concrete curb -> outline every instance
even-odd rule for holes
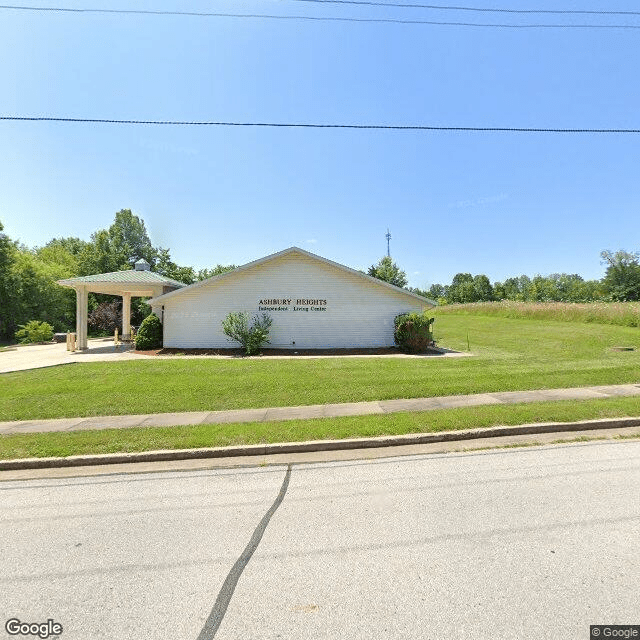
[[[259,445],[179,450],[164,450],[130,453],[122,453],[46,458],[37,458],[10,460],[0,460],[0,471],[117,464],[247,456],[259,456],[308,452],[347,450],[470,440],[506,436],[603,429],[611,429],[640,426],[640,416],[627,418],[588,420],[570,423],[542,423],[511,426],[499,426],[466,430],[338,440],[327,440]]]

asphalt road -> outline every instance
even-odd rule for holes
[[[588,639],[590,624],[640,624],[640,442],[628,441],[316,464],[255,468],[5,482],[0,484],[0,612],[3,637],[21,638],[38,636],[9,636],[3,628],[9,617],[32,623],[51,619],[63,625],[62,640],[141,639],[274,638]]]

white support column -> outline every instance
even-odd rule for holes
[[[131,293],[126,293],[122,295],[123,304],[122,302],[122,340],[131,340]]]
[[[76,314],[76,348],[79,350],[83,350],[87,349],[87,330],[88,308],[88,294],[85,287],[80,286],[76,290],[76,299],[77,303]]]

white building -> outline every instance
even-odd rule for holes
[[[226,348],[238,346],[223,334],[222,321],[231,312],[247,311],[252,315],[266,313],[273,319],[269,346],[273,348],[308,349],[385,347],[394,345],[394,318],[402,312],[421,312],[436,305],[432,301],[296,247],[292,247],[283,251],[260,259],[218,276],[152,298],[148,303],[163,322],[164,346],[170,348]]]

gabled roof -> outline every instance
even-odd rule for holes
[[[170,286],[181,288],[186,286],[184,283],[165,277],[157,273],[145,270],[127,270],[120,271],[59,280],[58,283],[64,286],[70,286],[94,283],[125,284],[148,284]]]
[[[280,258],[284,256],[296,253],[331,266],[348,273],[364,279],[368,282],[391,290],[435,307],[437,303],[431,300],[396,286],[312,253],[294,246],[289,248],[248,263],[229,271],[167,293],[146,302],[152,306],[162,304],[167,300],[183,293],[206,285],[213,282],[233,278],[238,274],[255,267]]]

